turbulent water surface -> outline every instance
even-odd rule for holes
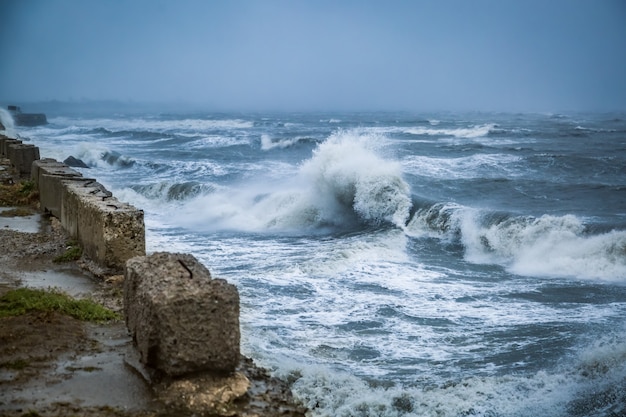
[[[71,154],[91,167],[80,171],[103,182],[118,197],[145,210],[148,250],[192,252],[215,274],[237,285],[242,299],[242,351],[292,382],[295,394],[318,416],[607,416],[626,415],[626,114],[325,114],[69,113],[48,115],[49,125],[18,131],[41,148],[42,156],[63,160]]]

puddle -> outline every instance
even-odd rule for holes
[[[130,349],[132,343],[122,323],[105,326],[92,325],[87,331],[89,338],[99,342],[99,350],[63,355],[55,361],[55,369],[44,378],[33,379],[24,388],[12,394],[14,400],[42,407],[54,403],[68,403],[83,407],[112,407],[127,411],[151,409],[154,404],[152,391],[146,382],[125,363],[125,350]]]
[[[28,216],[22,216],[8,217],[0,216],[0,228],[13,230],[25,233],[38,233],[41,229],[42,216],[38,213]],[[14,207],[0,207],[0,213],[10,210],[15,209]]]
[[[67,269],[61,269],[23,272],[20,275],[21,284],[26,287],[43,289],[54,288],[58,289],[67,294],[74,297],[84,297],[93,293],[97,288],[97,284],[87,275],[83,271],[69,268]]]
[[[152,393],[146,382],[125,363],[125,351],[131,348],[132,343],[123,324],[119,324],[105,327],[95,325],[88,332],[90,337],[100,343],[103,349],[99,352],[76,356],[71,356],[57,363],[57,373],[62,376],[63,381],[57,385],[47,387],[52,398],[64,397],[68,401],[78,401],[84,406],[113,406],[128,410],[133,409],[146,409],[152,401]]]

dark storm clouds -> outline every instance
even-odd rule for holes
[[[626,110],[626,0],[475,1],[461,0],[427,1],[244,1],[0,0],[0,52],[0,101],[77,100],[129,100],[139,102],[172,102],[196,104],[216,109],[269,110],[493,110],[511,111]]]

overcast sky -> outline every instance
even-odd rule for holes
[[[222,110],[481,110],[504,111],[626,110],[626,0],[409,0],[405,1],[329,0],[242,0],[238,1],[198,0],[0,0],[0,102],[17,101],[104,99],[144,102],[190,103]]]

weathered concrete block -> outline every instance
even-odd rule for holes
[[[84,251],[92,260],[114,272],[121,272],[127,260],[133,257],[145,255],[145,239],[144,212],[131,205],[118,200],[100,184],[95,181],[77,181],[71,178],[67,178],[61,181],[62,194],[61,199],[61,213],[59,219],[70,235],[78,239]],[[42,175],[42,181],[47,176]]]
[[[53,159],[42,159],[32,162],[31,177],[39,190],[41,207],[59,219],[70,235],[78,240],[87,256],[100,265],[114,272],[122,272],[125,263],[129,258],[145,255],[145,233],[143,212],[128,204],[119,201],[102,185],[92,179],[83,177],[81,173]]]
[[[13,144],[9,144],[7,148],[7,156],[16,170],[21,174],[30,174],[32,164],[35,160],[39,160],[40,158],[39,148],[32,144],[15,143]]]
[[[40,198],[40,205],[42,209],[50,213],[57,218],[61,220],[62,214],[62,203],[66,188],[66,181],[73,181],[85,183],[96,181],[93,179],[87,178],[80,176],[73,176],[69,175],[66,177],[55,175],[42,174],[40,177],[40,184],[39,188]]]
[[[12,138],[5,136],[7,135],[0,134],[0,157],[6,157],[5,153],[4,155],[5,141],[10,140],[12,140]]]
[[[65,189],[63,181],[68,179],[76,181],[96,181],[92,179],[85,178],[78,172],[55,160],[46,158],[34,161],[31,166],[31,177],[39,191],[40,195],[40,204],[42,209],[49,212],[60,220],[61,216],[61,208],[62,200]]]
[[[23,142],[20,140],[14,139],[4,137],[6,138],[1,139],[0,142],[0,151],[2,155],[3,156],[8,158],[8,146],[14,144],[20,144]]]
[[[124,301],[126,322],[144,364],[172,376],[177,376],[200,371],[233,372],[238,364],[240,355],[239,296],[236,287],[221,279],[212,279],[210,272],[190,254],[156,253],[149,256],[132,258],[126,264],[124,291]]]
[[[44,175],[60,177],[56,180],[60,181],[60,179],[70,177],[82,177],[81,173],[54,159],[46,158],[33,161],[31,168],[31,179],[35,182],[36,187],[40,189],[49,185],[47,184],[40,184],[42,175]]]

